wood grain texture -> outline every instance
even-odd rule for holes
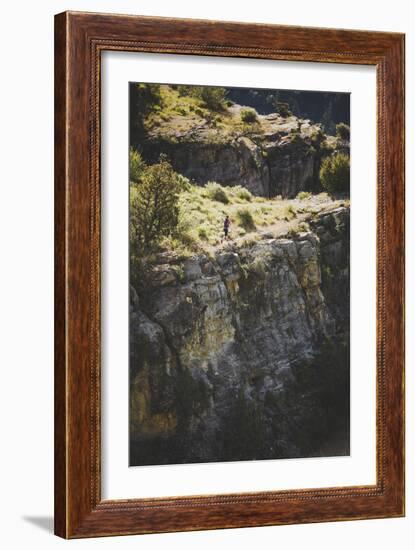
[[[66,276],[66,218],[65,213],[66,197],[65,193],[66,169],[66,118],[67,114],[66,103],[66,56],[65,52],[66,44],[66,26],[62,20],[64,16],[59,16],[56,21],[55,34],[55,131],[55,141],[54,194],[55,200],[54,219],[55,237],[54,244],[55,264],[54,295],[54,340],[55,352],[54,403],[54,437],[55,441],[54,466],[55,492],[54,506],[55,532],[62,534],[66,532],[66,474],[66,384],[65,380],[66,370],[65,366],[66,326],[65,304],[66,298],[65,284]]]
[[[402,516],[404,511],[404,134],[404,36],[400,34],[144,17],[66,12],[55,17],[55,510],[55,533],[68,538],[162,532]],[[375,65],[377,69],[378,134],[377,229],[377,481],[375,486],[239,494],[109,501],[101,501],[100,411],[101,407],[100,375],[100,52],[110,50],[138,51]]]

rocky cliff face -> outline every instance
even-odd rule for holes
[[[256,195],[270,197],[280,195],[284,198],[293,198],[301,191],[320,191],[319,173],[322,156],[336,150],[336,138],[330,137],[330,149],[322,150],[321,141],[325,137],[320,126],[293,116],[286,118],[274,113],[267,115],[257,115],[257,123],[231,132],[218,125],[212,126],[211,121],[194,121],[187,119],[182,127],[180,117],[149,131],[146,142],[142,145],[144,156],[150,163],[156,162],[161,152],[167,154],[175,170],[199,184],[204,184],[209,181],[215,181],[223,185],[242,185]],[[242,107],[234,104],[228,111],[228,117],[239,120]],[[343,145],[347,148],[349,143]]]
[[[145,293],[131,287],[130,320],[130,414],[131,464],[169,463],[342,454],[348,454],[348,327],[349,273],[349,209],[341,208],[319,216],[310,224],[311,231],[293,236],[273,239],[266,238],[249,247],[219,250],[211,257],[202,255],[181,261],[162,256],[147,275]]]

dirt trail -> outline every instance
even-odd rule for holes
[[[290,231],[301,232],[300,223],[306,223],[321,213],[333,211],[342,206],[346,205],[345,200],[322,200],[315,196],[305,200],[294,199],[286,202],[293,205],[297,212],[295,216],[289,220],[281,219],[272,224],[260,227],[255,231],[250,232],[243,236],[232,238],[232,226],[230,233],[230,239],[211,247],[212,250],[216,250],[239,247],[254,240],[262,240],[280,238],[288,234]]]

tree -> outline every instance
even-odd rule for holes
[[[338,153],[336,154],[325,158],[322,163],[320,171],[320,180],[323,187],[328,193],[341,192],[349,192],[350,188],[350,161],[348,156],[342,153]]]
[[[182,178],[175,172],[166,158],[161,156],[159,162],[146,168],[142,173],[140,183],[131,187],[130,206],[130,235],[132,250],[132,254],[141,257],[146,255],[155,249],[161,238],[172,233],[179,223],[179,208],[178,204],[179,194],[183,186]]]
[[[129,156],[129,178],[131,182],[135,183],[139,183],[142,175],[146,167],[146,165],[139,152],[132,147],[131,146]]]

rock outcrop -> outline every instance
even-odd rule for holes
[[[242,126],[228,120],[228,127],[215,123],[212,127],[212,121],[182,117],[152,128],[141,145],[144,157],[150,163],[156,162],[161,152],[167,155],[175,170],[202,186],[209,181],[215,181],[223,185],[242,185],[256,195],[267,197],[272,197],[280,195],[284,198],[293,198],[301,191],[320,192],[319,172],[323,156],[335,152],[338,138],[330,137],[326,148],[321,146],[326,137],[318,124],[292,116],[286,117],[274,113],[267,115],[257,115],[257,122],[249,125]],[[227,117],[232,121],[240,119],[241,106],[234,105],[228,109]],[[348,147],[348,143],[342,143],[342,150]]]
[[[201,255],[180,261],[162,255],[147,275],[145,293],[131,287],[130,314],[130,464],[170,463],[348,454],[348,361],[349,261],[349,209],[344,207],[316,217],[310,224],[311,231],[281,238],[266,238],[251,246],[218,250],[212,257]]]

